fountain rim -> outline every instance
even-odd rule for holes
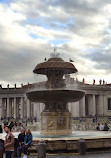
[[[66,62],[63,60],[61,59],[63,58],[50,58],[45,62],[44,62],[37,64],[34,70],[33,71],[34,73],[41,74],[47,74],[47,72],[53,70],[53,71],[60,70],[58,71],[63,71],[64,74],[68,74],[75,73],[78,71],[75,66],[71,63],[70,62]]]
[[[45,89],[41,90],[38,90],[28,91],[26,94],[30,101],[31,100],[33,102],[43,103],[50,102],[67,102],[65,103],[71,102],[75,102],[83,98],[83,97],[85,93],[85,92],[81,90],[77,90],[61,89],[48,89],[44,90]],[[77,98],[78,93],[79,95]],[[47,97],[50,96],[49,98]],[[33,94],[33,98],[32,96]]]

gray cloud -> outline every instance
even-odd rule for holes
[[[106,75],[107,73],[111,74],[111,69],[110,71],[111,67],[111,49],[103,50],[101,49],[100,51],[99,49],[97,50],[93,53],[88,53],[90,54],[86,55],[86,58],[88,58],[96,63],[95,67],[96,69],[100,69],[101,71],[101,69],[106,71]]]
[[[45,55],[48,56],[49,56],[49,52],[48,51],[49,45],[43,44],[39,44],[39,48],[38,46],[34,48],[32,47],[34,46],[30,44],[32,43],[27,43],[29,44],[28,47],[24,45],[20,45],[18,49],[16,44],[15,47],[12,43],[8,42],[5,48],[1,47],[5,45],[5,41],[4,44],[2,41],[2,45],[0,47],[0,80],[6,82],[12,83],[13,84],[14,82],[21,83],[35,82],[36,80],[33,74],[33,70],[37,63],[42,62],[44,61]],[[9,48],[13,47],[13,50]]]

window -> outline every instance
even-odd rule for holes
[[[111,110],[111,98],[108,98],[108,110]]]

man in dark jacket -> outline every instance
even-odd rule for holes
[[[23,128],[22,127],[21,132],[18,136],[19,146],[17,148],[17,158],[19,158],[21,155],[22,150],[24,142],[25,133],[25,129]]]

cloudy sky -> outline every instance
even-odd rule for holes
[[[111,83],[111,42],[111,0],[0,0],[0,82],[4,87],[9,83],[12,87],[16,82],[18,86],[22,83],[24,84],[36,82],[41,79],[42,81],[44,77],[39,77],[33,74],[32,70],[33,70],[37,63],[43,62],[45,57],[48,58],[50,57],[50,53],[53,52],[54,47],[56,47],[61,56],[64,60],[69,61],[69,58],[73,59],[74,63],[78,70],[78,74],[73,76],[81,80],[85,78],[86,82],[92,83],[92,80],[95,79],[97,84],[100,79],[104,79],[107,83]]]

